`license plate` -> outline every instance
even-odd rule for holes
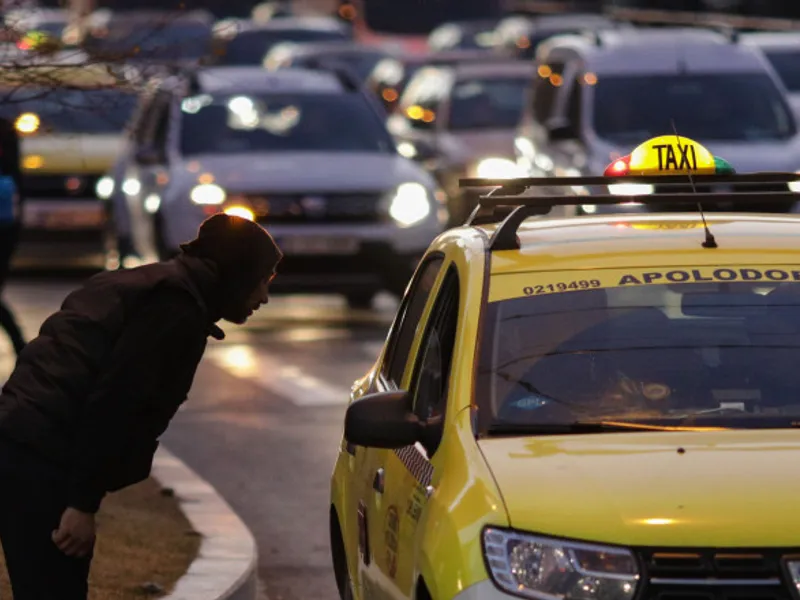
[[[102,226],[105,220],[105,214],[102,206],[65,208],[55,207],[44,207],[38,206],[24,206],[23,225],[30,228],[41,228],[54,230],[98,228]]]
[[[282,238],[278,240],[278,244],[283,253],[290,255],[343,255],[354,254],[358,252],[360,245],[357,239],[342,237],[328,237],[305,236],[299,237]]]

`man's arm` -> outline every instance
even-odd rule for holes
[[[127,431],[140,403],[156,394],[161,372],[173,362],[175,356],[186,354],[198,357],[197,346],[205,342],[204,324],[201,311],[189,308],[184,292],[165,290],[141,308],[126,326],[110,357],[109,366],[100,376],[93,391],[87,399],[76,431],[68,505],[90,514],[96,512],[105,493],[105,475],[114,458],[118,457],[128,438]]]

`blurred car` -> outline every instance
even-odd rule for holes
[[[479,19],[450,22],[444,23],[432,31],[428,38],[428,49],[435,52],[460,49],[474,50],[492,49],[496,43],[495,30],[499,22],[499,19]]]
[[[386,58],[377,63],[367,79],[366,84],[381,101],[387,113],[393,112],[409,81],[417,71],[424,67],[430,67],[464,64],[474,62],[508,62],[507,58],[482,50],[451,50],[451,51],[401,55]]]
[[[202,11],[175,12],[171,11],[132,11],[116,13],[100,10],[90,16],[88,28],[78,44],[93,56],[110,61],[120,61],[150,65],[165,63],[177,65],[193,65],[210,56],[211,50],[213,19],[209,13]]]
[[[342,293],[352,306],[367,306],[381,289],[401,295],[423,249],[442,230],[446,215],[433,179],[420,166],[398,154],[374,99],[345,73],[296,69],[268,72],[259,67],[203,68],[188,78],[167,79],[139,111],[140,119],[132,128],[133,158],[118,170],[120,194],[114,194],[117,238],[128,238],[137,257],[146,261],[174,254],[182,243],[192,238],[204,218],[221,211],[252,219],[268,228],[285,254],[273,290],[277,293]]]
[[[519,167],[529,175],[600,175],[609,162],[619,157],[629,145],[670,130],[693,139],[746,172],[769,171],[795,171],[800,169],[800,133],[778,76],[761,52],[717,32],[701,29],[663,28],[650,30],[606,31],[593,36],[561,36],[544,43],[537,54],[539,77],[533,89],[533,102],[526,108],[515,145]],[[652,193],[659,188],[623,185],[610,187],[610,192],[622,195]],[[781,200],[772,205],[759,201],[757,210],[787,211],[792,207]],[[593,206],[589,197],[582,210],[592,212],[615,209]],[[587,193],[606,193],[606,189],[589,189]],[[683,191],[693,191],[689,181]]]
[[[331,18],[315,17],[288,17],[273,20],[260,24],[243,20],[227,20],[215,26],[213,55],[215,64],[233,66],[262,66],[265,57],[274,46],[283,42],[305,43],[316,42],[350,42],[353,34],[348,27]]]
[[[739,34],[739,43],[751,45],[762,51],[778,74],[788,91],[790,102],[796,115],[800,119],[800,32],[753,32]]]
[[[555,15],[545,15],[533,17],[511,16],[500,21],[495,32],[495,47],[498,51],[507,55],[523,59],[530,59],[534,57],[537,48],[540,43],[555,35],[588,31],[599,31],[611,29],[632,29],[630,25],[612,20],[599,14],[589,13],[566,13]]]
[[[333,572],[341,598],[409,600],[714,600],[748,598],[791,600],[800,584],[800,563],[796,548],[800,516],[791,500],[798,485],[785,471],[800,454],[797,354],[800,350],[800,219],[787,215],[770,218],[733,212],[703,218],[696,212],[562,219],[524,218],[552,205],[517,181],[518,197],[501,193],[520,219],[489,208],[484,220],[442,234],[431,245],[414,276],[376,361],[350,388],[330,484],[329,531]],[[720,244],[715,250],[701,245],[706,222]],[[751,199],[729,193],[732,204]]]
[[[14,123],[21,138],[23,189],[26,199],[19,259],[53,260],[66,256],[97,256],[103,252],[103,237],[109,209],[103,200],[104,176],[113,163],[122,144],[125,128],[136,102],[134,82],[112,75],[107,65],[98,64],[30,66],[22,72],[13,68],[0,70],[0,116]]]
[[[399,108],[388,120],[388,128],[398,142],[398,147],[409,156],[430,164],[447,195],[451,226],[463,223],[477,204],[477,194],[471,189],[467,193],[459,188],[458,180],[462,177],[512,177],[518,174],[514,149],[515,135],[537,71],[532,64],[519,61],[510,61],[505,63],[484,63],[464,64],[451,67],[429,67],[419,70],[409,83],[401,99]]]
[[[257,4],[253,7],[251,17],[252,21],[259,24],[267,22],[273,19],[280,18],[290,17],[294,15],[294,11],[291,0],[271,0]]]
[[[275,46],[264,59],[264,67],[270,70],[293,67],[306,68],[312,68],[321,61],[336,61],[350,68],[357,77],[363,82],[367,79],[377,63],[384,59],[393,55],[390,51],[375,47],[340,42],[314,43],[299,44],[288,42]]]

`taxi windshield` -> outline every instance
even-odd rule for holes
[[[120,134],[129,122],[138,100],[134,93],[108,89],[93,90],[63,89],[49,90],[15,90],[11,97],[11,101],[0,107],[0,116],[14,121],[22,113],[33,113],[39,117],[40,123],[38,134]]]
[[[681,135],[707,141],[749,142],[754,141],[776,141],[789,139],[796,134],[795,123],[779,89],[768,75],[757,73],[737,74],[660,75],[646,76],[600,76],[593,87],[594,99],[593,127],[598,136],[612,142],[628,145],[672,130],[673,120]]]
[[[530,78],[494,78],[470,79],[459,81],[452,91],[448,129],[454,130],[499,129],[513,129],[518,125],[522,112],[526,91],[530,85]]]
[[[185,99],[182,104],[181,150],[184,155],[265,152],[370,152],[395,153],[392,140],[376,113],[362,103],[360,96],[349,94],[270,94],[272,95],[202,96]]]
[[[800,92],[800,51],[795,51],[791,52],[785,51],[777,51],[773,52],[767,51],[765,53],[772,66],[776,71],[782,80],[788,91],[793,93]]]
[[[800,348],[800,282],[798,267],[725,267],[715,268],[645,269],[641,272],[562,273],[557,279],[545,274],[528,274],[528,283],[503,282],[518,275],[493,276],[491,285],[511,289],[508,297],[488,304],[478,376],[477,401],[491,418],[488,429],[531,430],[582,423],[611,423],[733,428],[790,427],[800,418],[800,369],[796,366]]]

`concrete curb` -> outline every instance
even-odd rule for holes
[[[231,508],[210,485],[170,452],[160,447],[154,461],[152,475],[162,486],[173,489],[184,513],[194,529],[203,536],[198,556],[170,594],[166,596],[165,600],[255,600],[258,594],[257,567],[257,548],[253,535]]]

